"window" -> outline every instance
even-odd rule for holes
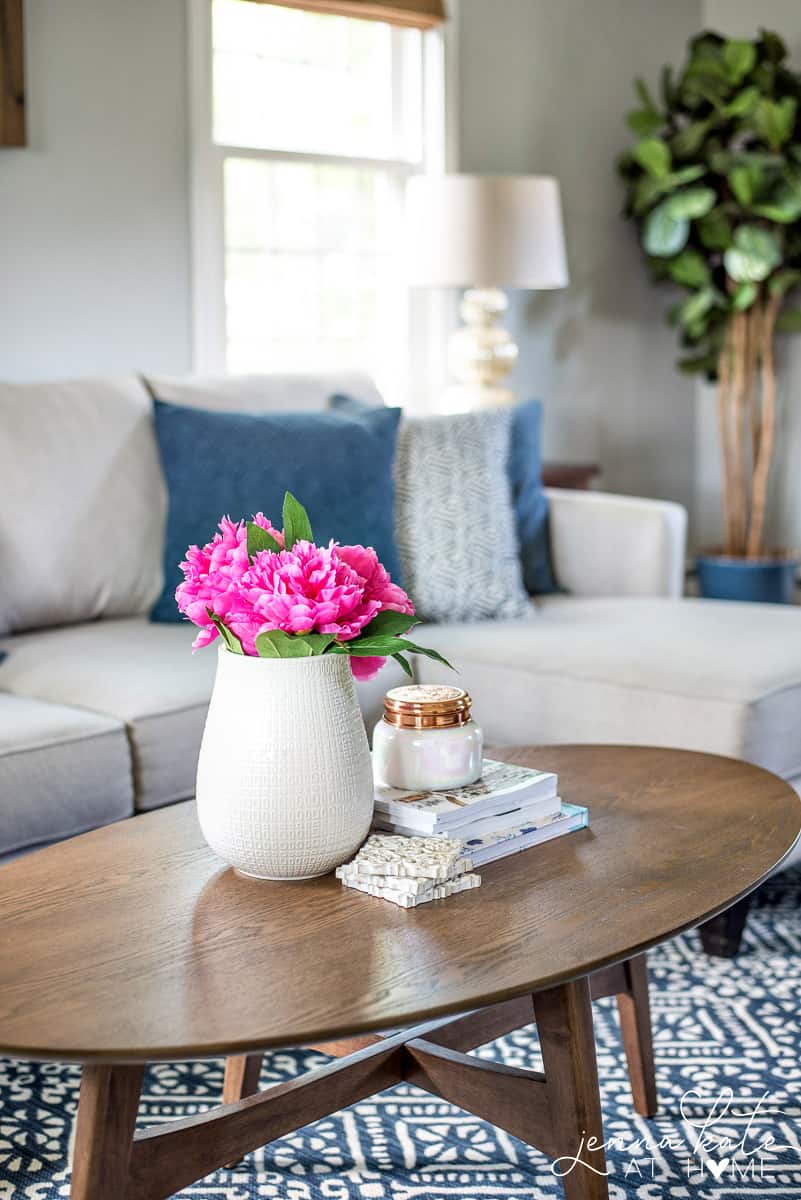
[[[193,48],[195,333],[197,369],[239,372],[309,370],[356,366],[371,373],[387,396],[402,402],[410,369],[410,328],[425,325],[405,284],[402,253],[403,199],[406,177],[422,170],[443,168],[442,34],[240,0],[188,0]]]

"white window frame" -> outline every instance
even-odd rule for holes
[[[297,161],[385,170],[398,179],[399,191],[408,176],[419,171],[421,166],[403,160],[252,148],[213,142],[212,0],[187,0],[189,108],[190,112],[190,212],[193,370],[198,374],[221,375],[226,373],[225,237],[224,226],[224,165],[226,157],[252,158],[264,161]],[[454,168],[456,155],[455,107],[449,103],[454,91],[455,57],[452,52],[455,0],[450,0],[451,18],[448,26],[423,33],[423,115],[426,171],[439,172]],[[428,393],[441,382],[447,305],[442,295],[427,293],[410,303],[413,341],[409,367],[420,389]],[[396,332],[400,339],[408,339],[409,330],[402,327]]]

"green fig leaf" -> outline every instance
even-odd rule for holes
[[[670,217],[676,219],[694,219],[703,217],[714,207],[717,197],[715,190],[707,187],[697,187],[683,190],[676,193],[664,201],[664,208]]]
[[[757,284],[753,282],[745,282],[738,285],[732,299],[732,307],[737,311],[743,311],[749,309],[757,298],[759,290]]]
[[[732,247],[726,250],[724,257],[724,265],[728,275],[737,282],[762,282],[781,261],[781,252],[775,235],[762,227],[754,225],[741,225],[734,232]]]
[[[666,207],[669,201],[664,201],[650,213],[646,220],[642,235],[643,245],[647,253],[655,257],[673,257],[683,249],[689,236],[690,224],[686,218],[672,216]]]
[[[709,284],[711,279],[710,270],[703,256],[697,251],[693,249],[685,249],[678,257],[669,262],[669,272],[671,277],[675,282],[691,288],[700,288]]]
[[[756,64],[757,56],[756,49],[752,42],[743,40],[727,40],[722,49],[722,55],[723,63],[730,81],[735,84],[739,84],[753,69]]]
[[[663,177],[668,174],[671,164],[671,155],[670,150],[666,143],[658,138],[651,136],[642,139],[634,148],[632,152],[634,159],[651,175],[657,177]]]

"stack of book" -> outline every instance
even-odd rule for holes
[[[374,834],[369,837],[351,862],[337,868],[336,875],[345,886],[408,908],[480,886],[480,876],[470,873],[471,861],[464,853],[462,843],[459,839],[411,837]]]
[[[558,794],[558,780],[555,774],[485,758],[481,778],[476,782],[461,788],[444,791],[413,792],[382,786],[376,788],[373,828],[396,835],[428,838],[444,836],[462,841],[464,855],[478,868],[495,860],[540,844],[588,825],[588,812],[586,808],[562,802]]]

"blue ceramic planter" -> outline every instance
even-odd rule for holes
[[[794,602],[796,579],[799,567],[799,560],[749,560],[718,556],[708,555],[697,558],[696,565],[700,594],[705,598],[756,602],[789,604]]]

